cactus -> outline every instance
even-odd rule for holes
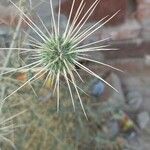
[[[81,89],[76,82],[75,73],[83,82],[83,80],[74,66],[78,66],[81,69],[99,79],[106,84],[112,88],[116,91],[116,89],[101,77],[92,71],[84,65],[80,63],[80,60],[84,60],[106,66],[120,71],[120,70],[109,65],[89,58],[85,53],[95,51],[115,50],[116,49],[111,49],[106,46],[108,45],[92,46],[95,44],[99,44],[106,40],[97,41],[90,43],[82,45],[83,41],[99,29],[115,16],[119,12],[117,12],[111,17],[107,16],[102,19],[93,25],[84,29],[83,28],[87,21],[98,4],[100,0],[95,0],[95,1],[84,15],[79,22],[78,21],[83,10],[86,2],[82,0],[77,10],[72,22],[71,23],[72,13],[76,0],[73,0],[68,21],[66,25],[66,29],[62,32],[60,32],[60,22],[61,4],[61,0],[59,0],[58,18],[55,20],[54,13],[53,4],[52,0],[50,0],[50,5],[52,17],[53,26],[51,31],[49,31],[44,23],[41,18],[39,18],[46,32],[42,31],[28,16],[28,15],[23,12],[23,10],[11,1],[11,2],[20,14],[24,22],[41,38],[42,42],[38,41],[30,35],[27,37],[33,41],[33,43],[29,43],[29,45],[35,48],[13,48],[13,50],[18,50],[26,52],[29,56],[31,62],[21,67],[17,68],[10,68],[2,74],[5,74],[16,71],[27,71],[31,70],[37,73],[28,80],[28,81],[23,84],[8,96],[4,98],[4,101],[27,84],[36,80],[44,74],[48,74],[47,75],[45,82],[50,79],[54,80],[53,85],[54,92],[57,96],[57,111],[59,111],[60,103],[60,84],[61,80],[60,79],[62,75],[66,81],[71,98],[73,106],[75,112],[76,108],[74,100],[74,96],[72,92],[72,85],[75,90],[81,105],[83,111],[86,117],[87,117],[81,97],[79,92]],[[3,70],[8,68],[2,68]]]

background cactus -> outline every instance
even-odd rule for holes
[[[14,40],[9,48],[1,48],[1,50],[10,50],[4,67],[1,68],[2,71],[1,76],[9,83],[4,95],[8,95],[0,101],[9,108],[11,114],[27,109],[28,111],[19,118],[15,119],[16,124],[17,123],[25,124],[25,127],[20,127],[15,133],[14,138],[14,142],[17,149],[29,149],[33,150],[40,149],[85,149],[89,148],[100,149],[120,149],[125,145],[117,142],[116,137],[113,139],[108,137],[103,128],[108,119],[112,119],[115,113],[115,107],[111,107],[104,104],[100,107],[91,107],[91,97],[84,95],[84,91],[87,92],[86,86],[80,83],[83,79],[76,68],[77,67],[102,81],[116,91],[117,91],[113,86],[81,63],[80,61],[84,60],[92,62],[112,68],[116,70],[120,70],[102,62],[91,59],[87,52],[100,51],[115,50],[108,47],[108,45],[101,45],[103,41],[107,40],[107,39],[96,41],[83,45],[83,41],[99,29],[116,15],[118,12],[109,17],[107,16],[88,28],[83,28],[87,21],[99,2],[99,0],[95,0],[93,4],[78,24],[77,21],[83,9],[85,4],[84,0],[82,0],[80,5],[72,22],[71,23],[72,11],[74,7],[75,0],[73,0],[72,6],[67,24],[65,30],[62,32],[60,28],[60,14],[61,10],[60,6],[61,0],[59,3],[58,18],[55,18],[52,0],[50,0],[51,15],[52,23],[51,32],[45,25],[41,18],[37,16],[44,29],[44,31],[40,29],[24,11],[24,7],[16,5],[15,3],[11,2],[20,13],[21,19],[14,35],[15,42]],[[22,20],[33,30],[40,39],[35,38],[30,34],[25,31],[19,33]],[[50,93],[54,93],[54,97],[49,97],[47,101],[42,101],[44,98],[41,98],[39,93],[43,93],[45,97]],[[42,86],[45,85],[50,81],[51,83],[50,90]],[[6,149],[10,149],[6,146],[2,145]],[[58,113],[60,108],[62,113]],[[87,78],[85,82],[89,82]],[[69,90],[65,90],[67,86]],[[96,43],[99,46],[95,46]],[[84,118],[86,117],[89,121]]]

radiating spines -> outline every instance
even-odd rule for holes
[[[89,57],[89,52],[99,51],[118,50],[107,47],[110,45],[103,45],[104,40],[105,41],[109,39],[104,39],[92,42],[87,44],[83,44],[86,39],[97,31],[102,27],[109,21],[118,14],[119,11],[115,13],[111,16],[106,16],[97,22],[90,26],[85,28],[87,22],[98,5],[100,0],[95,0],[88,10],[83,14],[86,4],[85,0],[81,0],[81,2],[78,7],[74,16],[73,15],[74,7],[77,0],[73,0],[72,3],[67,23],[66,22],[66,27],[62,33],[62,29],[60,24],[61,8],[61,0],[58,0],[58,18],[56,18],[53,6],[53,0],[49,0],[49,5],[51,16],[50,20],[52,23],[51,31],[50,32],[40,16],[37,15],[39,20],[43,27],[44,31],[39,28],[32,20],[28,15],[23,12],[18,6],[11,1],[11,2],[19,11],[23,19],[27,24],[36,34],[36,35],[40,37],[41,41],[39,41],[29,34],[24,31],[25,34],[29,37],[29,41],[32,41],[27,45],[32,48],[20,48],[21,52],[29,53],[29,58],[31,62],[19,68],[8,70],[2,74],[10,73],[14,71],[28,71],[29,69],[36,70],[36,74],[32,77],[26,82],[13,92],[4,99],[5,100],[11,96],[25,85],[38,79],[41,74],[47,74],[45,81],[43,81],[43,85],[50,79],[53,81],[54,92],[57,96],[57,111],[59,111],[60,103],[60,91],[61,89],[60,84],[61,80],[61,76],[64,76],[70,95],[73,106],[74,111],[76,110],[74,97],[72,88],[74,88],[77,95],[82,108],[85,115],[87,117],[79,91],[83,91],[77,84],[77,80],[79,79],[84,82],[82,78],[78,72],[74,67],[77,66],[84,71],[95,77],[99,79],[116,91],[118,91],[114,87],[102,78],[97,74],[92,71],[84,65],[80,63],[80,60],[85,60],[97,64],[105,66],[118,71],[122,71],[121,70],[103,62],[98,61],[93,59]],[[75,73],[78,78],[75,78]]]

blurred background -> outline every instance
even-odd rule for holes
[[[117,51],[94,52],[89,54],[95,59],[107,63],[124,71],[124,73],[117,72],[106,67],[83,61],[83,63],[90,67],[94,71],[100,75],[119,90],[119,94],[116,93],[99,81],[93,78],[89,78],[86,73],[79,71],[86,82],[82,86],[89,92],[90,97],[83,96],[88,102],[86,106],[89,111],[90,123],[85,121],[83,116],[78,118],[80,111],[76,115],[73,113],[68,117],[65,112],[63,116],[56,118],[54,111],[54,105],[51,100],[51,95],[44,89],[41,93],[46,95],[40,95],[40,100],[35,102],[35,97],[31,94],[24,94],[26,89],[20,93],[25,99],[33,100],[32,104],[25,104],[20,107],[29,108],[29,112],[22,117],[20,117],[23,122],[31,122],[27,129],[24,128],[17,132],[14,141],[19,149],[40,150],[66,149],[70,150],[78,149],[101,150],[103,146],[106,147],[102,150],[115,150],[116,144],[121,149],[127,150],[149,150],[150,144],[150,62],[150,0],[101,0],[97,7],[87,22],[86,27],[92,25],[107,15],[112,15],[119,10],[121,11],[110,21],[98,31],[83,42],[83,44],[106,38],[110,39],[103,44],[110,44],[110,48],[117,48]],[[17,26],[19,18],[18,11],[8,0],[0,0],[0,47],[9,47],[14,34],[14,30]],[[33,21],[39,26],[36,14],[37,12],[49,30],[51,24],[51,20],[49,0],[27,0],[22,2],[26,8],[25,12],[30,15]],[[72,4],[72,0],[61,0],[61,30],[65,29],[70,10]],[[34,37],[38,39],[37,35],[32,31],[31,31],[26,23],[22,22],[20,30],[24,30],[29,33]],[[85,13],[95,0],[84,0],[86,4],[83,14]],[[53,0],[53,7],[57,17],[58,7],[58,1]],[[66,132],[68,136],[64,136],[63,130],[68,125],[64,123],[65,119],[70,123],[69,128]],[[81,2],[81,0],[76,0],[72,18],[75,14],[76,10]],[[111,113],[111,119],[107,118],[100,110],[104,108],[104,112]],[[67,98],[67,94],[62,90],[61,96]],[[51,144],[48,141],[54,136],[56,139]],[[4,61],[2,56],[6,54],[1,53],[1,67]],[[18,106],[9,111],[20,110]],[[82,126],[87,126],[86,132],[80,132],[79,129],[82,131],[86,129]],[[46,139],[45,142],[40,142],[43,137]],[[19,0],[13,0],[14,3],[18,4]],[[49,115],[52,115],[52,122],[49,119]],[[12,149],[4,146],[6,144],[0,144],[7,149]],[[47,126],[55,121],[54,125]],[[64,110],[66,105],[68,107],[69,104],[64,104]],[[15,101],[18,97],[17,95],[14,97]],[[121,145],[127,145],[126,149]],[[23,78],[18,77],[19,81]],[[110,146],[110,140],[113,146]],[[48,108],[52,108],[51,112]],[[63,127],[59,125],[63,123]],[[105,124],[101,126],[101,128],[99,124]],[[54,134],[50,132],[54,130]],[[24,138],[20,138],[23,134]],[[45,106],[50,106],[45,109]],[[36,108],[37,112],[34,112]],[[51,138],[47,138],[51,135]],[[60,139],[57,139],[57,135]],[[37,145],[40,145],[38,149]],[[48,115],[48,110],[50,114]]]

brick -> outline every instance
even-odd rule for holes
[[[150,16],[149,18],[150,14],[150,5],[141,5],[143,6],[139,6],[138,9],[137,14],[137,18],[139,21],[144,23],[145,24],[150,23]]]
[[[150,26],[148,25],[144,25],[142,30],[141,35],[143,39],[148,40],[150,39]]]
[[[115,40],[120,40],[133,39],[137,38],[139,36],[141,29],[141,27],[139,23],[135,20],[128,20],[123,24],[112,28],[104,28],[102,32],[102,38],[110,37],[110,35],[112,39]]]
[[[150,1],[148,0],[137,0],[137,3],[140,4],[150,4]]]
[[[127,1],[125,0],[110,0],[104,1],[105,0],[101,1],[100,2],[95,10],[91,16],[88,21],[90,22],[97,21],[98,21],[107,15],[113,15],[116,11],[121,10],[116,17],[114,17],[111,21],[110,20],[108,24],[110,25],[114,25],[119,24],[125,21],[126,15],[127,5]],[[68,16],[69,16],[70,9],[71,7],[72,1],[66,1],[62,3],[62,13],[63,13]],[[82,15],[81,15],[82,17],[84,13],[87,12],[88,9],[95,0],[85,0],[86,4],[85,9],[84,8]],[[82,0],[76,0],[74,9],[73,13],[73,17],[74,16],[79,5],[81,1]],[[81,17],[80,18],[81,20]]]
[[[150,66],[150,55],[145,55],[144,60],[146,65]]]
[[[136,15],[138,20],[144,25],[150,25],[150,16],[149,18],[150,14],[150,1],[148,0],[138,0],[137,2],[138,6],[137,7],[137,11]]]

